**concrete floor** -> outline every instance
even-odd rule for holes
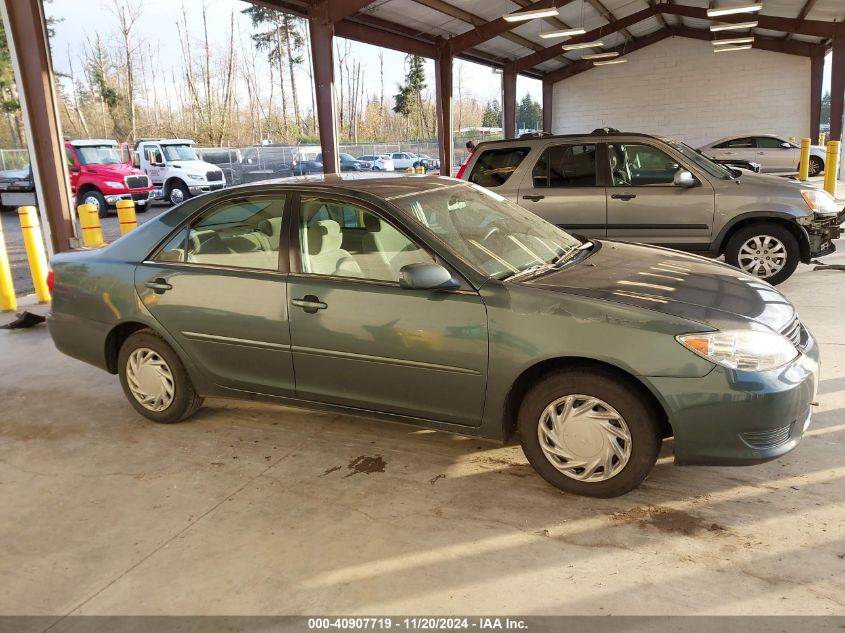
[[[124,400],[116,378],[56,353],[44,328],[0,332],[0,610],[2,614],[722,614],[845,614],[845,340],[840,319],[845,309],[845,273],[804,267],[782,287],[821,344],[824,362],[817,412],[808,435],[796,451],[776,462],[748,468],[679,468],[665,456],[640,490],[611,501],[562,495],[534,474],[516,447],[500,447],[474,439],[366,420],[266,406],[212,400],[193,420],[173,426],[155,425],[138,416]],[[845,264],[844,239],[838,254],[826,260]]]

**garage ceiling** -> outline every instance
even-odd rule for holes
[[[624,54],[673,35],[709,40],[714,39],[708,28],[713,21],[705,17],[708,6],[735,6],[751,3],[744,0],[549,0],[378,0],[368,3],[360,0],[329,0],[332,4],[364,7],[336,24],[337,35],[411,52],[402,42],[412,44],[420,54],[432,53],[448,42],[457,47],[454,56],[494,66],[512,64],[519,73],[558,80],[585,70],[589,65],[579,61],[586,50],[561,51],[564,41],[579,42],[601,37],[605,50],[616,50]],[[835,23],[845,21],[845,5],[842,0],[763,0],[763,10],[755,14],[737,14],[716,19],[722,22],[759,20],[759,26],[751,30],[756,39],[754,48],[807,56],[824,55],[836,28]],[[504,14],[533,6],[558,6],[559,17],[505,24],[500,18]],[[304,16],[309,15],[314,3],[309,0],[259,0],[260,4]],[[572,38],[543,39],[539,32],[566,28],[584,28],[588,34]],[[730,35],[747,35],[749,31],[729,31]]]

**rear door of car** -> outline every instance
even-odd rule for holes
[[[294,396],[295,390],[287,312],[287,231],[289,194],[277,191],[227,197],[212,203],[136,268],[135,284],[142,303],[167,332],[176,340],[209,380],[224,387],[282,396]]]
[[[797,171],[800,155],[800,149],[782,139],[768,136],[759,136],[754,138],[757,156],[754,160],[764,166],[764,171],[779,172]],[[785,142],[790,147],[784,147]]]
[[[567,141],[550,143],[531,156],[530,169],[521,170],[521,175],[517,202],[525,208],[572,233],[589,237],[606,237],[607,205],[604,185],[598,167],[601,163],[597,155],[605,150],[602,145],[594,142]]]
[[[519,186],[521,175],[526,168],[528,157],[533,153],[538,156],[539,152],[536,144],[514,142],[505,144],[496,144],[489,146],[482,146],[475,152],[464,176],[468,181],[491,190],[513,202],[518,203]]]
[[[705,177],[666,147],[649,140],[622,141],[607,143],[606,157],[609,169],[607,193],[607,238],[626,241],[650,243],[699,250],[710,247],[715,208],[715,190]],[[674,185],[674,176],[679,169],[687,169],[697,176],[698,185],[687,188]]]
[[[737,137],[718,144],[706,153],[710,154],[719,159],[730,159],[746,161],[754,161],[759,162],[756,148],[752,137]]]

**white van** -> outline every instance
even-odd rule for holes
[[[164,199],[175,205],[182,202],[190,197],[221,189],[227,185],[223,172],[216,165],[200,160],[193,146],[193,141],[184,139],[145,139],[138,142],[135,147],[135,164],[149,176],[154,188],[153,196],[157,199]]]

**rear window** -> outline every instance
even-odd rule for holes
[[[488,149],[482,151],[474,165],[468,179],[471,182],[484,187],[493,188],[503,185],[531,151],[531,147],[507,147],[509,148]]]

